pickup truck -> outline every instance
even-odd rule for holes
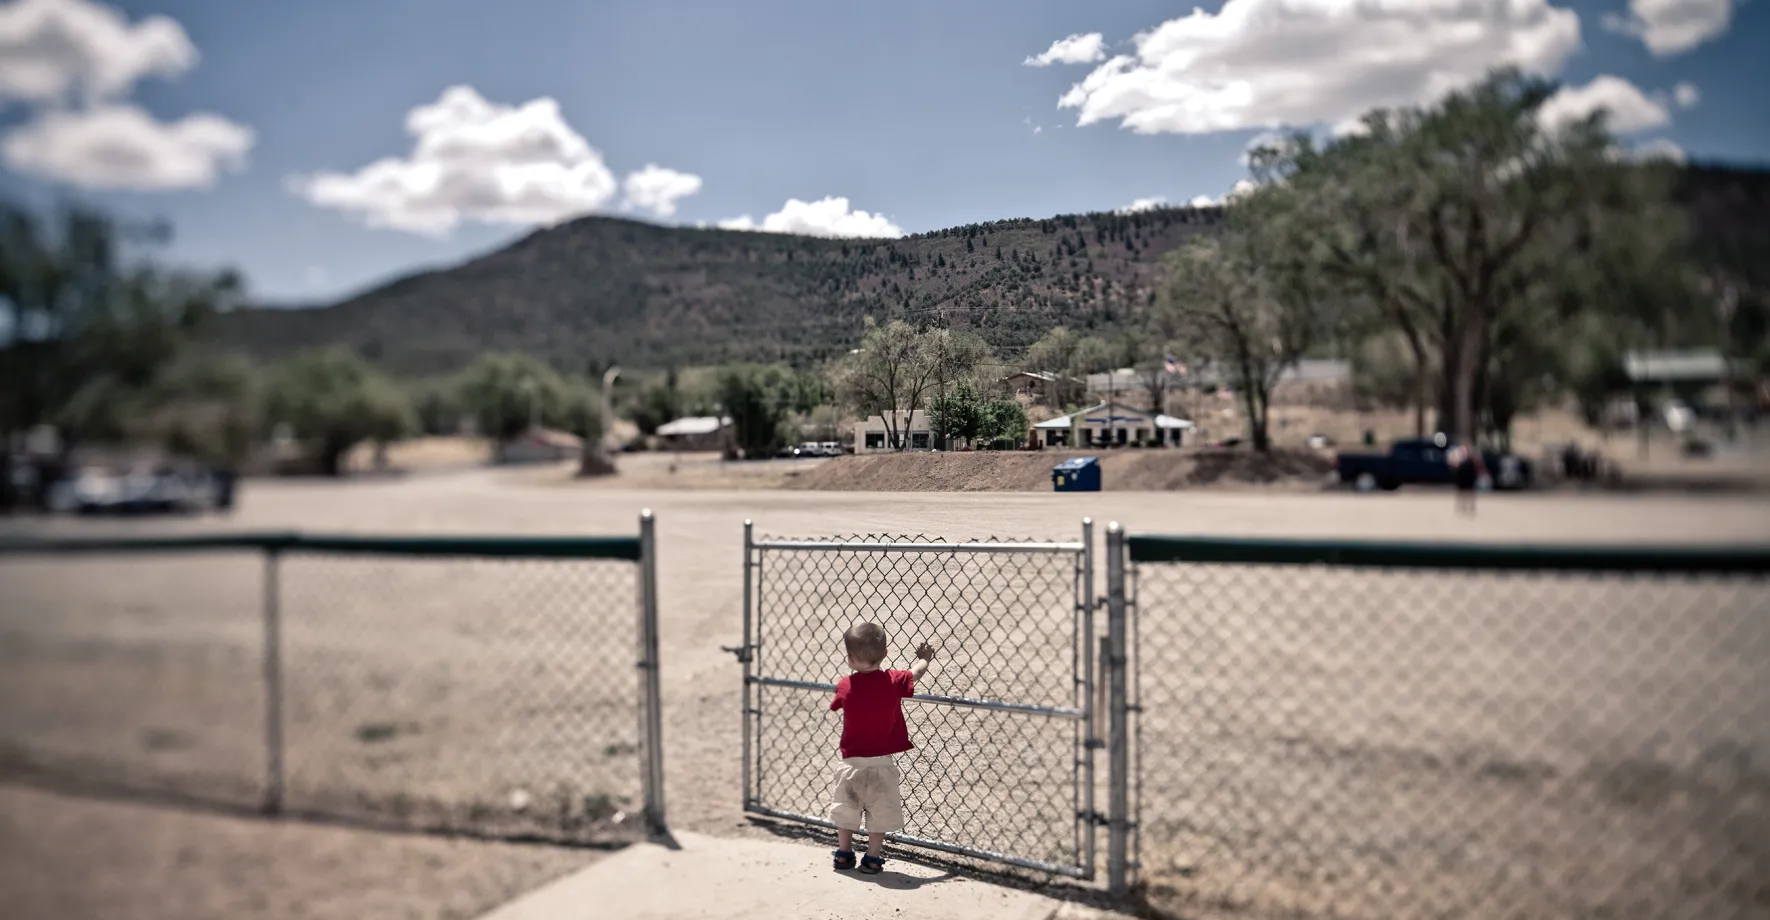
[[[1335,467],[1339,480],[1362,491],[1377,489],[1392,491],[1409,484],[1451,485],[1454,481],[1454,470],[1446,463],[1446,454],[1457,442],[1434,439],[1411,439],[1394,442],[1388,454],[1341,453],[1335,457]],[[1525,489],[1531,484],[1532,470],[1529,461],[1514,454],[1484,450],[1481,457],[1496,489]]]

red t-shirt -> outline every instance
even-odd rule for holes
[[[900,701],[914,695],[914,674],[906,670],[855,672],[840,679],[829,710],[845,712],[840,747],[843,758],[886,756],[912,750]]]

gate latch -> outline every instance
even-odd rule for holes
[[[736,646],[720,646],[721,650],[735,655],[739,663],[747,664],[751,662],[752,658],[752,651],[753,646],[741,645]]]

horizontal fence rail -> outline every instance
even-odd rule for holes
[[[636,537],[395,536],[283,532],[0,538],[0,772],[74,786],[402,828],[571,843],[611,839],[664,822],[653,521],[648,511]]]
[[[1770,902],[1770,623],[1770,548],[1683,546],[1519,546],[1133,536],[1123,540],[1131,625],[1129,660],[1135,866],[1150,902],[1180,914],[1204,907],[1254,916],[1763,917]]]

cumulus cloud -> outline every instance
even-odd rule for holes
[[[15,170],[91,188],[155,191],[210,187],[222,170],[242,170],[254,142],[254,131],[213,115],[196,114],[171,122],[160,122],[139,108],[126,105],[112,105],[79,112],[51,111],[0,139],[0,159]]]
[[[1544,125],[1553,128],[1583,119],[1600,110],[1609,111],[1609,129],[1620,134],[1634,133],[1666,125],[1671,120],[1665,105],[1651,99],[1629,81],[1610,75],[1603,75],[1580,87],[1565,87],[1544,103],[1538,114]]]
[[[1023,66],[1044,67],[1057,63],[1068,64],[1078,64],[1098,62],[1105,58],[1104,41],[1101,33],[1071,34],[1054,42],[1045,52],[1023,59]]]
[[[766,215],[760,223],[748,215],[718,221],[717,226],[722,229],[771,232],[825,237],[892,238],[904,236],[904,231],[883,215],[860,210],[851,210],[849,198],[830,195],[812,203],[789,197],[780,210]]]
[[[1700,92],[1696,86],[1688,82],[1681,82],[1675,85],[1673,92],[1674,101],[1681,108],[1692,108],[1700,102]]]
[[[196,65],[198,53],[179,23],[164,16],[152,16],[132,25],[118,10],[85,0],[20,0],[0,6],[0,98],[36,103],[58,103],[77,96],[89,99],[114,99],[126,95],[138,81],[148,76],[175,77]]]
[[[647,210],[660,218],[674,215],[678,200],[698,193],[703,185],[700,176],[665,168],[654,164],[647,164],[645,168],[629,174],[623,182],[623,207]]]
[[[1428,3],[1375,2],[1350,3],[1339,0],[1228,0],[1216,14],[1197,9],[1133,37],[1134,52],[1107,59],[1061,97],[1059,107],[1076,109],[1078,126],[1113,120],[1135,132],[1191,134],[1351,121],[1370,108],[1425,103],[1478,79],[1496,65],[1512,64],[1532,73],[1554,74],[1581,44],[1578,15],[1544,0],[1438,0]]]
[[[1130,214],[1153,210],[1166,206],[1166,199],[1162,196],[1153,196],[1155,197],[1140,198],[1123,207],[1116,209],[1115,214]]]
[[[1685,163],[1686,155],[1683,149],[1672,140],[1665,138],[1654,138],[1636,145],[1631,152],[1632,158],[1643,161],[1665,160],[1677,163]]]
[[[1631,0],[1628,15],[1608,14],[1603,19],[1604,26],[1612,31],[1639,38],[1653,55],[1663,57],[1681,54],[1726,33],[1731,25],[1734,0]]]
[[[90,188],[153,191],[209,187],[221,172],[242,170],[255,141],[254,131],[215,114],[199,113],[164,122],[127,101],[137,82],[149,77],[176,78],[197,65],[198,53],[181,26],[169,17],[151,16],[132,24],[121,12],[90,0],[17,0],[0,4],[0,104],[19,103],[33,111],[29,120],[0,138],[0,161],[15,171]]]
[[[620,185],[598,151],[566,122],[555,99],[542,97],[514,106],[489,102],[470,86],[458,85],[445,89],[436,102],[411,109],[406,118],[406,130],[415,140],[409,156],[378,159],[352,172],[292,177],[290,187],[311,203],[357,216],[368,224],[427,235],[444,235],[463,221],[524,225],[546,225],[605,208],[615,196]],[[629,177],[628,196],[635,206],[672,208],[690,179],[698,190],[700,179],[653,165]]]

